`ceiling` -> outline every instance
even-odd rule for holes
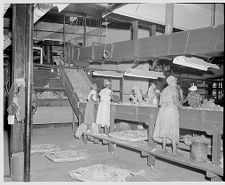
[[[130,33],[133,21],[138,20],[139,29],[149,31],[154,24],[156,27],[156,32],[159,34],[164,34],[165,28],[165,4],[132,4],[118,3],[100,4],[81,3],[77,4],[52,4],[35,4],[34,15],[34,31],[33,35],[34,39],[34,45],[52,45],[54,46],[53,50],[58,50],[62,51],[63,41],[79,46],[79,44],[83,42],[84,34],[84,24],[86,24],[86,30],[87,38],[106,38],[106,26],[103,22],[108,22],[107,26],[109,30],[125,30]],[[212,4],[174,4],[174,25],[173,32],[178,32],[183,30],[187,30],[208,27],[212,25],[211,20],[213,7]],[[4,35],[7,35],[11,31],[12,9],[12,5],[8,4],[4,4]],[[224,10],[222,4],[216,4],[215,9],[215,25],[219,25],[224,23]],[[118,35],[114,34],[114,38]],[[63,34],[63,33],[65,33],[65,38]]]
[[[102,23],[106,21],[110,23],[106,26],[110,29],[130,30],[134,20],[138,20],[139,25],[139,29],[150,30],[152,25],[156,25],[156,32],[163,34],[165,29],[165,4],[140,4],[110,3],[106,4],[92,3],[79,3],[74,4],[66,4],[61,10],[59,4],[36,4],[41,11],[45,11],[34,24],[34,38],[36,42],[45,40],[49,40],[63,42],[63,26],[65,21],[65,41],[74,44],[78,44],[79,42],[83,42],[84,32],[84,24],[87,25],[86,29],[87,37],[98,37],[105,38],[105,27]],[[197,29],[195,28],[210,26],[212,13],[212,4],[175,4],[174,9],[174,32],[190,29]],[[4,34],[6,34],[10,31],[11,27],[10,21],[12,17],[12,6],[5,4],[4,7]],[[215,16],[216,24],[221,24],[224,20],[223,9],[223,5],[219,4],[216,4],[215,9],[216,9]]]

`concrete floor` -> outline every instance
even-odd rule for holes
[[[31,154],[31,182],[72,182],[77,181],[69,177],[68,172],[77,168],[91,165],[100,163],[114,165],[122,168],[129,169],[135,172],[143,169],[146,173],[146,176],[141,176],[131,177],[128,181],[145,182],[155,182],[163,181],[161,182],[180,181],[210,181],[207,179],[205,179],[205,173],[201,172],[193,171],[193,169],[188,169],[184,167],[180,167],[161,160],[156,159],[156,166],[152,170],[147,164],[147,158],[141,158],[140,153],[119,147],[116,147],[116,150],[114,154],[109,153],[107,145],[98,144],[94,144],[90,142],[86,145],[83,144],[82,141],[78,140],[73,137],[72,126],[60,127],[51,126],[47,128],[35,128],[33,132],[32,139],[32,144],[55,144],[61,147],[62,150],[68,150],[87,149],[89,154],[92,158],[75,162],[56,163],[52,162],[44,156],[40,154]],[[5,177],[4,180],[7,181],[11,181],[10,177]]]

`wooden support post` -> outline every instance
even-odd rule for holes
[[[26,27],[27,25],[25,20],[24,22],[24,18],[25,18],[27,13],[26,10],[26,5],[24,4],[13,4],[13,12],[12,25],[13,29],[12,34],[12,67],[13,75],[12,73],[14,85],[15,83],[15,79],[20,78],[24,78],[25,76],[25,54],[27,49],[26,44],[26,39],[24,38],[27,38],[26,33]],[[24,123],[23,121],[21,122],[15,122],[13,126],[12,125],[11,144],[12,144],[11,149],[11,153],[22,152],[23,150],[24,130]],[[25,109],[25,106],[20,108]]]
[[[120,80],[120,99],[122,103],[123,101],[123,85],[124,79],[123,76]]]
[[[150,32],[150,36],[156,36],[156,25],[152,25],[151,28]]]
[[[12,65],[14,69],[14,85],[16,79],[19,78],[25,79],[25,87],[21,86],[19,92],[18,96],[19,102],[19,113],[20,113],[19,117],[20,121],[14,123],[12,131],[12,153],[24,152],[24,181],[26,182],[30,181],[30,152],[31,136],[32,114],[32,94],[33,72],[33,4],[13,4],[13,32],[12,55]]]
[[[166,22],[165,29],[165,34],[167,34],[167,35],[172,33],[173,31],[173,22],[174,8],[174,4],[166,4],[166,19],[165,24]]]
[[[66,49],[65,36],[65,16],[64,14],[63,28],[63,54],[64,66],[66,62]]]
[[[216,4],[212,4],[211,18],[211,26],[215,26],[215,16],[216,8]]]
[[[84,30],[83,43],[83,47],[86,47],[86,16],[84,19]]]
[[[132,25],[132,34],[131,34],[133,42],[132,43],[133,52],[133,56],[135,56],[136,50],[136,41],[138,38],[138,21],[134,21]]]
[[[31,130],[32,124],[33,118],[32,120],[33,115],[32,110],[32,104],[33,84],[33,4],[27,4],[26,7],[26,48],[25,67],[26,71],[25,76],[26,85],[25,90],[25,98],[26,96],[25,103],[25,125],[24,152],[24,181],[29,183],[30,179],[30,160],[31,140]]]
[[[70,68],[71,60],[71,46],[69,45],[67,45],[67,57],[68,65]]]
[[[52,65],[53,64],[52,53],[52,46],[50,45],[48,45],[46,46],[47,50],[47,63]]]

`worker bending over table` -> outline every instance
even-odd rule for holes
[[[113,95],[113,91],[111,89],[111,80],[106,79],[105,81],[104,79],[104,86],[105,88],[100,91],[99,94],[100,100],[99,104],[98,109],[96,120],[97,125],[98,123],[99,132],[102,133],[102,127],[104,128],[104,132],[107,133],[109,132],[110,120],[110,106],[111,100],[117,103],[120,103],[114,99]]]

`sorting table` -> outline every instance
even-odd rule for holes
[[[203,131],[207,133],[208,135],[212,135],[212,164],[219,167],[220,162],[221,140],[221,135],[223,135],[223,111],[203,110],[189,108],[179,109],[179,125],[181,129],[186,129],[190,130]],[[148,126],[148,147],[152,148],[154,147],[154,143],[152,139],[153,130],[156,119],[159,109],[158,107],[153,107],[146,105],[142,105],[120,104],[116,104],[112,103],[110,113],[111,111],[110,120],[110,132],[114,132],[114,123],[115,119],[130,121],[143,122]],[[79,108],[80,112],[80,116],[79,120],[82,122],[84,116],[84,112],[86,104],[81,102]],[[98,104],[95,104],[95,110],[97,113]],[[210,175],[213,177],[213,174]]]

